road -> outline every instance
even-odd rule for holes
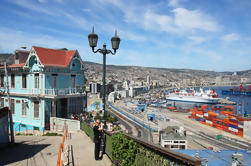
[[[111,114],[112,112],[114,116],[115,114],[117,118],[118,116],[118,120],[119,119],[124,123],[128,123],[126,124],[130,123],[133,127],[136,131],[137,129],[138,134],[137,132],[137,136],[145,140],[150,141],[151,141],[151,139],[150,134],[148,129],[147,129],[135,122],[125,116],[123,117],[126,119],[121,118],[121,115],[123,115],[110,107],[107,107],[110,109],[108,109]]]

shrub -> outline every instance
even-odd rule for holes
[[[113,134],[112,137],[113,142],[112,143],[112,148],[113,150],[112,155],[113,165],[128,166],[128,165],[132,166],[135,165],[134,160],[135,162],[137,144],[132,140],[127,139],[122,133],[116,133],[118,134]]]

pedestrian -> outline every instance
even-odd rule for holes
[[[99,157],[100,149],[101,140],[103,129],[102,127],[99,119],[97,119],[95,125],[93,129],[94,133],[94,139],[95,147],[94,152],[95,160],[98,160],[102,158]]]

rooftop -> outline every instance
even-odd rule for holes
[[[200,158],[205,159],[209,162],[206,163],[209,165],[214,165],[227,166],[231,165],[232,159],[232,154],[234,154],[236,152],[243,155],[243,163],[242,161],[243,166],[248,166],[251,162],[251,153],[245,150],[222,150],[218,151],[208,150],[175,150],[177,151],[194,157],[197,151],[200,157]]]
[[[78,50],[68,50],[70,51],[63,49],[65,50],[59,49],[53,49],[45,48],[34,46],[33,47],[39,59],[44,66],[52,66],[63,67],[67,67],[69,64],[71,60],[77,51]]]

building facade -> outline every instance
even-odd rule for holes
[[[172,149],[187,149],[187,141],[185,131],[176,126],[169,126],[164,130],[160,131],[160,143],[162,147]]]
[[[85,77],[84,76],[84,69],[82,60],[77,50],[57,49],[51,49],[33,46],[27,54],[26,60],[24,60],[24,56],[22,54],[22,60],[18,60],[20,56],[15,52],[15,64],[10,65],[7,67],[8,79],[10,91],[10,101],[8,101],[6,90],[6,84],[7,80],[4,67],[0,67],[0,72],[1,76],[0,83],[1,96],[0,103],[1,107],[10,106],[13,116],[14,130],[18,131],[27,130],[42,130],[48,126],[50,122],[50,117],[56,117],[67,118],[70,114],[75,113],[77,114],[83,111],[84,107],[86,104],[86,96],[84,90]]]

